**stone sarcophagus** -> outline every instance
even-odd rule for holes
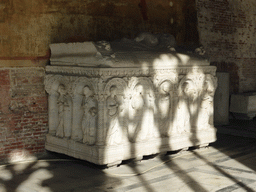
[[[201,146],[206,145],[216,140],[216,133],[213,123],[213,98],[217,83],[215,75],[216,68],[209,65],[209,61],[199,54],[193,53],[176,52],[173,47],[175,43],[172,36],[164,34],[160,35],[143,34],[134,40],[126,39],[113,42],[95,42],[56,44],[51,44],[51,63],[46,67],[45,88],[48,94],[49,112],[49,132],[46,138],[46,149],[89,161],[96,164],[110,166],[119,163],[123,160],[135,158],[140,159],[144,156],[195,146]]]

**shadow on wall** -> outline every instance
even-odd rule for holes
[[[50,14],[49,18],[50,41],[52,43],[82,42],[90,40],[95,41],[103,40],[111,41],[125,37],[134,38],[138,33],[147,31],[149,32],[156,33],[160,32],[173,34],[178,40],[178,44],[199,44],[199,38],[197,29],[196,6],[195,1],[188,0],[172,1],[172,5],[168,1],[150,2],[143,0],[138,1],[116,2],[118,1],[98,2],[97,1],[79,2],[71,1],[66,3],[54,2],[47,4],[47,9]]]

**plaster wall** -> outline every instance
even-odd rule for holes
[[[184,26],[185,20],[184,9],[193,9],[193,7],[187,5],[186,0],[179,1],[173,0],[172,2],[161,0],[157,1],[139,0],[132,0],[128,1],[122,0],[75,0],[10,0],[1,0],[0,3],[0,34],[0,57],[19,57],[46,56],[49,48],[49,43],[74,42],[81,42],[91,40],[114,40],[125,37],[131,38],[138,34],[138,32],[147,31],[155,33],[164,32],[172,33],[177,37],[179,42],[184,41],[186,31]]]

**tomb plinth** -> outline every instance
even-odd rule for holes
[[[234,115],[235,118],[245,120],[249,120],[253,119],[256,115],[256,92],[251,92],[247,93],[233,94],[231,96],[230,108],[230,112]]]
[[[46,66],[45,88],[48,95],[49,111],[49,131],[46,137],[46,149],[52,151],[65,154],[73,157],[89,161],[96,164],[109,166],[120,163],[124,160],[133,158],[140,159],[144,156],[195,146],[204,146],[216,140],[216,131],[213,125],[213,106],[214,94],[217,84],[217,80],[215,76],[216,67],[209,65],[209,61],[198,53],[180,53],[175,51],[172,37],[164,35],[147,37],[147,33],[145,37],[138,37],[134,40],[125,39],[114,42],[94,42],[59,44],[52,44],[50,65]]]

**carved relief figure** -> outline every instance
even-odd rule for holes
[[[129,139],[133,142],[135,142],[138,136],[141,131],[142,127],[143,115],[143,110],[145,105],[144,96],[144,92],[143,87],[141,84],[137,84],[134,89],[134,92],[132,96],[131,102],[131,106],[130,115],[131,121],[129,125],[129,132],[128,130],[129,135]]]
[[[179,89],[179,97],[180,97],[178,105],[178,123],[178,129],[177,131],[181,133],[182,132],[189,132],[191,129],[193,125],[193,117],[192,117],[196,111],[197,105],[196,98],[197,100],[197,90],[192,80],[186,80],[185,82],[181,82]]]
[[[171,95],[170,93],[172,88],[171,87],[171,82],[169,81],[165,81],[163,82],[162,82],[159,88],[159,98],[158,102],[159,114],[160,118],[159,121],[159,125],[160,131],[162,135],[167,134],[168,130],[168,129],[170,126],[171,121],[172,123],[171,114],[172,116],[171,111],[172,106],[171,101]]]
[[[56,136],[60,137],[64,137],[64,117],[65,107],[68,107],[68,104],[66,96],[67,93],[64,85],[60,84],[58,88],[58,90],[59,96],[57,101],[58,109],[58,126],[56,130]]]
[[[210,125],[214,126],[213,125],[213,103],[215,90],[217,86],[217,83],[216,78],[208,74],[206,77],[203,88],[201,96],[201,103],[198,118],[198,128],[200,129],[209,128]]]
[[[114,144],[120,144],[122,140],[122,135],[120,129],[119,120],[119,114],[120,110],[122,110],[121,106],[118,101],[117,92],[117,87],[114,85],[113,84],[110,88],[110,94],[107,98],[106,102],[107,108],[107,114],[109,119],[108,122],[109,122],[108,127],[108,131],[106,140],[107,144],[113,145]]]
[[[117,99],[117,87],[113,85],[112,87],[111,85],[110,91],[110,95],[107,99],[107,101],[108,115],[111,117],[116,116],[118,112],[118,109],[119,105]]]
[[[171,83],[168,81],[164,81],[160,86],[160,91],[159,89],[160,94],[159,103],[159,109],[161,118],[163,119],[167,117],[168,117],[170,111],[171,105],[170,90],[171,92]]]
[[[96,139],[97,113],[98,109],[97,108],[97,102],[94,98],[94,96],[92,90],[87,86],[86,85],[83,89],[84,98],[83,99],[82,103],[83,113],[84,111],[82,122],[83,139],[83,143],[87,143],[87,144],[91,145],[95,144],[96,140]]]
[[[131,104],[133,109],[135,110],[136,114],[140,114],[137,112],[140,112],[144,105],[144,99],[143,97],[144,93],[143,86],[139,84],[139,85],[136,86],[135,89],[134,95],[133,95]]]

